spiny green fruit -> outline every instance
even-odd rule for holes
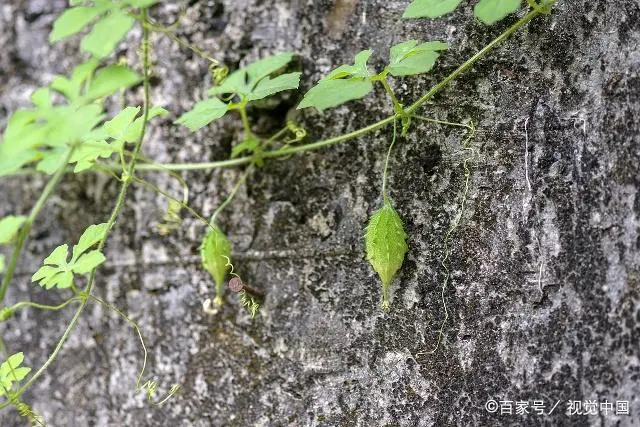
[[[407,235],[403,228],[403,223],[399,215],[393,208],[389,200],[385,198],[382,208],[373,213],[369,220],[365,235],[365,242],[367,258],[380,277],[382,284],[382,308],[388,310],[390,305],[389,298],[389,292],[391,283],[394,276],[401,266],[408,248],[406,241]]]
[[[201,254],[203,266],[212,276],[216,284],[216,297],[214,302],[220,306],[223,302],[222,296],[224,280],[229,270],[230,265],[229,261],[231,254],[230,243],[219,227],[215,226],[204,237],[201,247]]]

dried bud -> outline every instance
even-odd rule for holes
[[[229,282],[228,284],[229,288],[232,292],[237,293],[243,290],[244,286],[241,279],[237,277],[233,277]]]

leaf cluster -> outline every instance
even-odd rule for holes
[[[314,107],[320,111],[340,105],[348,101],[362,98],[373,90],[373,82],[383,80],[389,75],[396,77],[414,75],[428,72],[433,68],[440,52],[449,48],[446,43],[435,41],[423,43],[416,40],[409,40],[393,46],[390,50],[390,63],[378,74],[373,73],[368,70],[367,63],[372,54],[372,50],[365,50],[360,52],[355,56],[353,65],[341,65],[332,71],[307,92],[297,109]]]

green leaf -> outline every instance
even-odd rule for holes
[[[229,108],[228,104],[224,103],[217,98],[212,98],[207,100],[201,101],[195,104],[194,108],[190,111],[182,115],[175,123],[183,125],[193,131],[195,131],[207,125],[213,121],[220,118],[225,115]]]
[[[0,244],[6,244],[10,243],[18,232],[21,227],[28,218],[25,216],[15,216],[11,215],[6,217],[5,217],[0,220]]]
[[[212,276],[216,284],[217,295],[221,298],[222,286],[223,286],[225,277],[229,270],[228,259],[231,255],[230,243],[218,226],[213,229],[208,231],[204,238],[200,249],[203,266]]]
[[[92,271],[96,267],[104,262],[106,258],[101,252],[97,250],[93,250],[82,255],[74,264],[72,268],[72,272],[79,274],[86,274]]]
[[[336,80],[329,80],[321,81],[308,92],[305,95],[303,99],[297,108],[301,109],[310,107],[314,107],[321,111],[325,109],[338,106],[348,101],[362,98],[368,94],[373,88],[372,84],[369,80],[353,79],[340,79]]]
[[[290,62],[294,55],[292,52],[285,52],[271,56],[250,64],[236,71],[227,77],[221,85],[213,88],[208,93],[212,95],[221,94],[237,94],[243,97],[247,97],[251,95],[256,87],[260,84],[262,80],[281,69]],[[289,73],[294,77],[289,77],[288,86],[281,91],[298,87],[292,87],[293,79],[297,73]],[[257,100],[262,98],[253,98]]]
[[[68,244],[63,245],[59,246],[44,260],[44,265],[66,265],[68,257]]]
[[[253,90],[247,97],[248,101],[258,100],[282,91],[298,88],[301,74],[300,72],[295,72],[281,75],[272,79],[270,77],[266,77],[257,84]]]
[[[424,17],[433,18],[439,17],[455,10],[462,0],[414,0],[406,9],[402,17],[405,18],[420,18]]]
[[[508,15],[515,12],[520,8],[521,0],[481,0],[474,6],[474,15],[485,24],[490,25],[502,19]]]
[[[103,8],[95,7],[88,7],[80,6],[67,9],[58,17],[54,23],[52,31],[49,36],[49,42],[54,43],[79,32],[84,28],[92,21],[105,11]]]
[[[0,396],[5,395],[6,391],[12,389],[14,383],[22,380],[30,373],[31,369],[26,367],[21,367],[24,359],[24,354],[21,352],[12,355],[0,365]]]
[[[76,262],[79,256],[92,246],[96,244],[105,237],[108,229],[108,224],[106,223],[96,225],[92,225],[87,228],[80,238],[77,245],[73,247],[73,252],[72,263]]]
[[[134,7],[143,8],[149,7],[155,4],[160,2],[162,0],[128,0],[127,3],[132,6]]]
[[[365,235],[365,245],[367,258],[379,276],[382,282],[382,307],[386,310],[389,306],[389,292],[391,283],[394,276],[401,266],[408,248],[405,240],[407,236],[403,228],[403,222],[388,200],[385,200],[383,206],[372,215],[369,220]]]
[[[49,88],[38,88],[31,96],[31,100],[34,105],[42,109],[47,109],[52,107],[51,96],[51,92]]]
[[[92,31],[81,41],[81,49],[92,54],[97,58],[103,58],[109,56],[115,49],[117,45],[126,35],[134,25],[135,19],[123,11],[114,8],[107,16],[94,25]]]
[[[5,256],[2,254],[0,254],[0,273],[3,273],[5,269]]]
[[[326,77],[322,80],[331,79],[336,79],[356,77],[364,78],[368,78],[372,76],[367,67],[367,62],[372,54],[372,50],[363,50],[354,56],[354,65],[343,65],[335,69]]]
[[[74,152],[70,160],[70,163],[77,163],[74,169],[74,173],[78,173],[88,169],[94,166],[98,158],[108,158],[116,151],[116,147],[109,144],[105,140],[97,141],[90,140],[82,143]]]
[[[122,89],[128,88],[138,83],[142,80],[141,76],[136,73],[127,67],[122,65],[112,65],[98,70],[92,80],[88,91],[85,97],[90,100],[106,97]]]
[[[140,111],[142,109],[139,107],[127,107],[121,111],[112,119],[108,121],[104,124],[104,128],[109,136],[114,139],[121,139],[126,131]]]
[[[421,42],[414,40],[410,40],[393,46],[390,51],[390,65],[386,68],[392,76],[405,76],[418,74],[427,72],[432,69],[439,55],[438,51],[447,49],[448,45],[442,42],[436,41],[419,44]]]
[[[371,81],[372,74],[367,70],[367,62],[372,53],[371,49],[360,52],[356,55],[354,65],[343,65],[333,70],[329,75],[322,79],[310,90],[305,95],[303,99],[297,108],[299,109],[311,107],[316,107],[319,111],[340,105],[350,100],[358,99],[367,95],[373,88]]]
[[[92,225],[87,228],[80,238],[77,245],[73,248],[71,261],[67,262],[69,252],[67,244],[59,246],[43,261],[43,266],[37,270],[31,278],[32,282],[39,282],[39,285],[47,289],[55,287],[62,289],[68,288],[72,286],[74,278],[74,274],[88,274],[105,261],[104,255],[98,250],[87,252],[86,251],[103,239],[107,231],[108,224],[104,224]]]

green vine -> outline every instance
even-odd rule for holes
[[[55,360],[91,300],[118,314],[135,330],[144,353],[142,368],[136,379],[136,392],[144,392],[152,403],[160,406],[178,391],[179,385],[172,386],[166,396],[156,401],[157,380],[144,381],[148,352],[138,325],[120,309],[93,294],[97,268],[107,260],[102,252],[123,208],[131,184],[140,185],[167,198],[168,207],[156,229],[164,236],[181,228],[184,209],[206,226],[201,247],[203,268],[210,273],[216,285],[214,303],[219,306],[224,303],[224,281],[231,276],[228,284],[252,318],[257,314],[264,295],[261,290],[250,287],[233,271],[231,243],[216,221],[254,170],[270,160],[328,147],[392,125],[393,131],[382,173],[381,206],[370,216],[364,237],[366,257],[382,281],[382,309],[390,310],[392,283],[409,249],[402,219],[393,206],[388,189],[390,159],[397,140],[409,134],[413,121],[465,127],[469,132],[461,145],[470,154],[476,126],[427,118],[418,114],[418,110],[451,82],[535,17],[550,13],[555,0],[526,0],[530,11],[406,108],[394,92],[389,79],[404,76],[413,76],[429,72],[450,46],[439,41],[406,40],[390,48],[390,61],[380,72],[370,71],[368,62],[373,52],[366,49],[356,55],[353,63],[336,67],[305,94],[297,108],[315,108],[320,111],[368,96],[379,83],[389,98],[393,111],[392,115],[357,130],[323,140],[304,143],[308,133],[299,124],[289,121],[282,129],[265,139],[254,132],[247,110],[257,102],[281,92],[298,89],[302,72],[286,72],[294,53],[286,52],[267,57],[229,73],[229,69],[204,51],[176,35],[172,28],[158,24],[148,17],[148,9],[161,0],[71,0],[71,6],[55,22],[49,39],[53,43],[87,30],[79,47],[92,58],[76,67],[70,76],[56,76],[49,86],[36,90],[32,96],[33,107],[16,111],[10,117],[0,145],[0,176],[51,175],[28,216],[13,215],[0,219],[0,244],[14,245],[8,261],[0,255],[0,303],[3,303],[30,233],[44,207],[66,173],[106,173],[121,183],[119,192],[107,223],[90,225],[70,251],[66,243],[54,249],[31,279],[44,288],[72,294],[56,306],[25,300],[0,308],[0,321],[9,321],[16,311],[24,309],[59,311],[77,303],[73,317],[44,364],[28,377],[32,369],[23,366],[23,353],[8,354],[1,339],[0,347],[6,359],[0,366],[0,395],[5,397],[0,409],[12,406],[35,425],[44,421],[21,398]],[[157,163],[142,156],[142,147],[151,119],[169,114],[164,108],[150,106],[150,32],[160,33],[207,61],[215,84],[208,92],[208,98],[199,101],[174,122],[194,132],[236,110],[243,128],[243,138],[233,147],[229,160],[195,163]],[[227,197],[208,219],[189,204],[189,187],[177,172],[215,169],[236,166],[247,166]],[[465,183],[458,210],[444,237],[444,252],[440,263],[446,274],[440,289],[444,315],[434,349],[417,354],[434,354],[442,341],[449,316],[445,295],[450,278],[449,264],[451,239],[461,221],[470,187],[472,155],[463,160]],[[141,76],[124,64],[100,66],[137,22],[143,30],[140,46]],[[474,8],[474,17],[490,25],[519,10],[521,0],[480,0]],[[108,121],[103,101],[141,82],[144,86],[143,108],[126,106]],[[404,12],[404,18],[438,17],[453,11],[462,1],[414,0]],[[181,199],[137,175],[142,172],[166,172],[180,183],[183,193]]]

